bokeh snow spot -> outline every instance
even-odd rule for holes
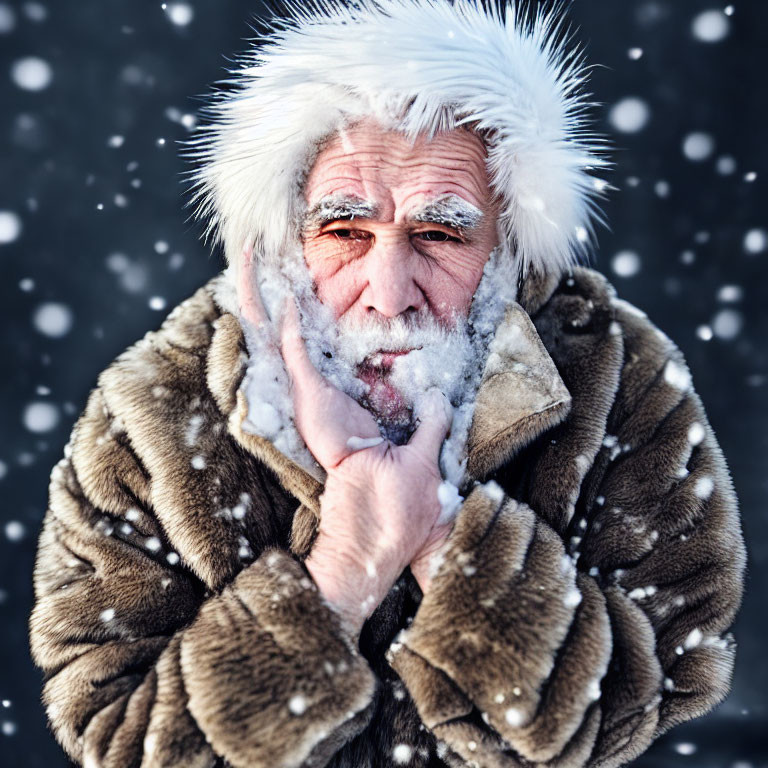
[[[721,175],[731,175],[736,171],[737,165],[735,158],[734,157],[727,155],[719,157],[716,163],[716,170]]]
[[[37,331],[46,336],[53,338],[59,338],[65,336],[71,329],[73,322],[73,314],[69,307],[61,303],[53,302],[48,302],[38,306],[33,316],[33,325]]]
[[[682,148],[684,156],[689,160],[695,162],[701,162],[708,159],[713,153],[715,148],[715,142],[712,136],[704,132],[692,132],[685,137],[683,143]]]
[[[174,2],[170,3],[163,3],[162,7],[165,11],[170,21],[177,26],[186,26],[191,23],[194,17],[194,9],[188,3],[180,2]]]
[[[750,254],[756,254],[765,251],[768,246],[768,235],[765,230],[756,228],[748,231],[745,235],[743,243],[744,250]]]
[[[618,253],[614,256],[611,262],[611,267],[616,275],[627,278],[636,275],[639,271],[641,266],[640,257],[634,251],[625,250]]]
[[[743,317],[741,313],[733,309],[723,309],[716,314],[711,324],[715,336],[726,341],[731,340],[737,337],[741,331],[743,326]]]
[[[23,90],[32,91],[41,91],[48,87],[52,79],[52,70],[48,62],[41,58],[33,56],[29,56],[17,60],[12,64],[11,71],[11,77],[15,85]]]
[[[635,133],[641,131],[646,125],[650,118],[650,109],[645,101],[637,97],[627,97],[615,104],[611,109],[609,113],[609,122],[619,131],[625,133]]]
[[[7,244],[15,241],[19,236],[22,230],[22,223],[20,217],[15,213],[11,211],[0,211],[0,244]]]
[[[26,429],[34,433],[41,433],[50,432],[58,426],[60,415],[58,408],[51,403],[39,401],[28,404],[23,411],[22,420]]]
[[[395,763],[399,765],[403,765],[409,762],[412,756],[412,748],[405,744],[398,744],[393,748],[392,756]]]
[[[12,520],[7,522],[4,529],[6,537],[9,541],[14,542],[20,541],[24,536],[26,532],[25,526],[19,521]]]
[[[0,34],[8,34],[14,30],[16,23],[16,18],[13,10],[7,3],[0,3]]]
[[[741,286],[731,284],[727,284],[720,287],[717,294],[717,300],[724,303],[735,303],[741,301],[743,297],[743,290]]]
[[[700,13],[693,19],[692,26],[692,33],[695,39],[701,42],[710,43],[714,43],[719,42],[729,35],[730,27],[730,22],[724,11],[713,9]]]

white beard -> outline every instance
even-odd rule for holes
[[[466,442],[472,418],[476,393],[481,381],[489,345],[507,306],[517,297],[509,255],[499,247],[491,253],[476,291],[468,318],[455,317],[448,327],[425,311],[409,319],[402,317],[353,325],[343,319],[337,323],[329,309],[316,296],[300,248],[286,257],[279,270],[260,267],[260,292],[270,319],[278,318],[287,295],[294,294],[300,309],[302,333],[311,362],[329,382],[374,413],[384,437],[396,443],[406,443],[418,423],[426,392],[436,386],[454,406],[451,430],[441,449],[440,466],[443,478],[458,489],[466,483]],[[256,333],[242,317],[250,358],[243,385],[249,405],[249,414],[242,427],[271,441],[278,449],[318,476],[318,468],[293,424],[293,406],[283,360],[276,351],[275,334]],[[375,364],[378,351],[411,348],[412,352],[396,357],[386,377],[401,397],[401,406],[393,412],[380,402],[359,375],[362,363]]]

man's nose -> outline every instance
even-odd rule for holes
[[[359,298],[366,312],[375,311],[388,318],[419,309],[426,304],[426,298],[416,279],[415,269],[417,265],[408,245],[400,244],[376,244],[366,255],[366,269],[367,285]]]

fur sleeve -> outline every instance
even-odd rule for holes
[[[642,350],[644,334],[654,333],[648,321],[627,317],[630,366],[608,423],[611,431],[584,482],[571,527],[561,533],[534,510],[508,496],[494,483],[476,486],[464,502],[443,561],[411,625],[390,649],[390,662],[406,683],[427,726],[467,761],[483,767],[528,765],[609,767],[623,765],[641,754],[658,735],[675,725],[705,713],[727,696],[736,647],[727,631],[741,602],[745,556],[736,500],[725,463],[679,351],[668,345],[668,358],[652,365],[632,351],[632,334]]]
[[[35,569],[35,604],[30,623],[32,654],[45,673],[44,702],[55,735],[72,759],[90,767],[175,766],[206,768],[225,761],[234,767],[324,765],[343,743],[361,730],[368,718],[376,678],[298,561],[288,552],[267,547],[220,590],[209,591],[171,548],[150,504],[151,479],[123,438],[87,440],[89,430],[103,436],[101,392],[96,390],[79,425],[79,441],[53,471],[49,507],[41,535]]]

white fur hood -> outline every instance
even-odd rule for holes
[[[487,145],[490,182],[504,203],[499,220],[500,239],[514,254],[519,277],[530,269],[558,273],[584,259],[593,237],[593,221],[601,218],[594,202],[608,186],[590,172],[609,164],[601,157],[605,142],[587,130],[588,94],[583,91],[587,73],[581,52],[572,48],[560,4],[553,11],[528,13],[511,5],[485,11],[475,0],[361,0],[353,5],[324,1],[289,5],[289,19],[273,20],[231,71],[231,76],[206,109],[208,120],[189,141],[186,155],[197,165],[191,173],[194,214],[207,222],[206,236],[223,245],[228,262],[237,266],[244,246],[253,246],[262,261],[277,263],[296,237],[303,205],[300,187],[321,143],[347,123],[369,115],[411,137],[468,124],[480,133]]]

